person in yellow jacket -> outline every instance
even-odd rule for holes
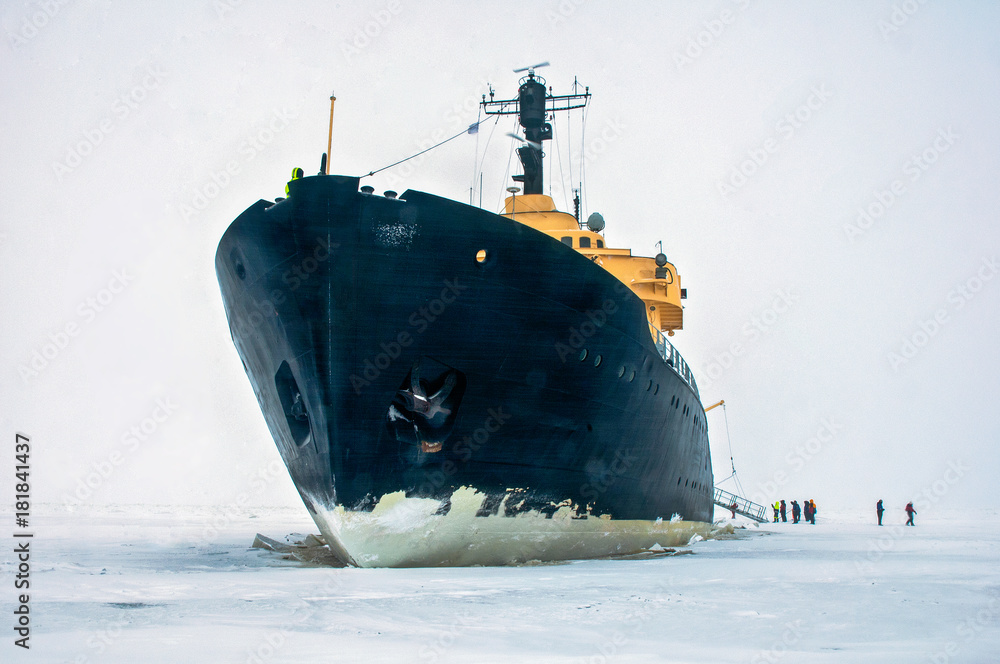
[[[297,167],[292,169],[291,180],[292,181],[302,178],[304,173],[302,168]],[[289,183],[286,184],[285,193],[286,197],[289,196]]]
[[[780,502],[776,501],[773,506],[773,519],[774,523],[779,523],[780,506]]]

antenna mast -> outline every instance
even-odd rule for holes
[[[334,112],[334,106],[336,99],[334,92],[332,92],[330,98],[331,103],[330,112],[330,120],[329,124],[327,158],[324,165],[324,174],[329,174],[329,169],[330,155],[332,147],[332,135]]]
[[[557,111],[565,111],[586,106],[590,98],[589,87],[584,94],[575,93],[570,95],[556,96],[546,91],[545,80],[535,75],[534,69],[549,65],[545,62],[530,67],[514,70],[516,74],[527,70],[527,76],[521,79],[517,98],[506,100],[494,100],[491,89],[490,101],[484,100],[480,104],[487,115],[519,115],[518,121],[525,131],[522,147],[516,150],[524,171],[522,175],[514,175],[513,180],[524,184],[523,194],[541,194],[543,190],[543,159],[542,142],[553,138],[552,126],[546,121]]]

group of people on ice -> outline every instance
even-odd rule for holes
[[[905,508],[908,518],[906,525],[911,526],[915,526],[914,520],[913,516],[917,514],[912,502],[908,502]],[[876,505],[877,518],[879,526],[883,525],[882,521],[884,510],[882,499],[879,499]]]
[[[815,519],[817,511],[815,501],[810,499],[804,501],[801,507],[796,500],[791,501],[792,523],[799,523],[800,519],[815,525]],[[785,499],[774,502],[773,509],[773,522],[778,524],[780,516],[780,522],[787,522],[787,508]]]

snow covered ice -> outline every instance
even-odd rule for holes
[[[696,541],[684,548],[693,554],[499,567],[368,569],[308,566],[273,552],[250,548],[256,532],[283,542],[288,534],[317,532],[304,509],[256,509],[233,513],[210,508],[90,507],[72,512],[40,506],[33,523],[30,652],[14,647],[12,631],[3,647],[6,662],[618,662],[992,662],[1000,645],[1000,518],[994,511],[963,519],[941,514],[918,515],[916,528],[902,527],[903,515],[887,512],[886,527],[874,526],[874,515],[822,511],[817,524],[751,524],[739,518],[741,538]],[[14,564],[10,555],[3,558],[4,578],[12,579]],[[13,589],[7,584],[3,607],[10,616]]]

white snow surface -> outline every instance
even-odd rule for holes
[[[817,524],[753,524],[737,519],[739,538],[696,541],[683,548],[693,554],[497,567],[382,569],[311,567],[250,546],[256,532],[281,540],[316,531],[304,508],[221,510],[217,508],[126,506],[92,507],[69,513],[58,507],[36,507],[31,524],[31,650],[16,648],[9,627],[0,660],[7,662],[993,662],[1000,647],[1000,517],[995,513],[918,515],[916,528],[905,527],[889,513],[881,529],[869,515],[821,511]],[[12,583],[4,583],[3,610],[10,617],[15,597]],[[16,565],[9,554],[2,561],[5,579],[12,580]]]

